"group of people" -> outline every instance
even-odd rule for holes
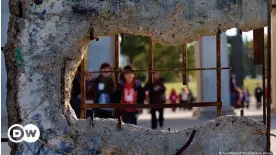
[[[231,105],[235,108],[243,108],[245,107],[249,109],[250,103],[250,97],[251,95],[248,89],[245,90],[247,91],[244,91],[239,87],[236,85],[235,75],[232,75],[230,80],[230,84],[231,100]],[[257,87],[255,89],[254,96],[255,94],[256,104],[256,109],[260,109],[260,108],[262,105],[262,98],[264,94],[263,95],[263,90],[260,85],[261,84],[257,83]]]
[[[136,78],[133,67],[130,65],[125,66],[121,75],[119,83],[115,83],[114,80],[113,75],[110,71],[112,70],[112,66],[107,63],[103,63],[100,68],[100,72],[99,76],[93,79],[92,74],[87,74],[86,81],[86,98],[90,103],[107,104],[111,103],[126,104],[143,104],[146,102],[150,104],[165,104],[166,100],[165,94],[166,88],[165,88],[163,79],[161,79],[159,72],[153,72],[153,82],[151,83],[147,82],[144,87],[142,85],[139,79]],[[114,118],[118,116],[122,117],[123,122],[131,124],[137,125],[137,117],[139,113],[139,110],[134,108],[127,108],[122,110],[118,109],[101,108],[97,109],[88,110],[87,114],[92,113],[97,117],[102,118]],[[80,78],[80,70],[79,68],[73,81],[71,101],[71,105],[75,112],[78,118],[80,115]],[[164,119],[163,115],[164,111],[163,108],[158,109],[151,109],[152,122],[151,120],[152,129],[156,129],[158,121],[161,128],[163,125]],[[156,114],[157,110],[159,113],[159,117],[157,120]]]
[[[182,104],[189,103],[193,103],[195,100],[195,98],[192,92],[189,88],[185,87],[184,87],[180,90],[182,91],[178,94],[174,88],[172,88],[172,89],[169,96],[170,103],[174,104],[178,103]],[[176,108],[172,108],[172,111],[175,112],[176,110]],[[191,108],[187,108],[190,110],[192,110],[192,107],[189,107]],[[187,109],[185,108],[179,108],[182,109]]]

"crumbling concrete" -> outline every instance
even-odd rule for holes
[[[8,91],[7,102],[9,125],[17,123],[24,124],[34,123],[40,127],[42,141],[31,144],[24,143],[16,144],[10,143],[12,154],[32,154],[36,151],[40,151],[46,154],[54,154],[53,147],[74,154],[79,154],[80,149],[97,148],[104,154],[106,149],[119,154],[118,151],[126,151],[122,154],[140,153],[144,154],[154,152],[162,152],[161,147],[167,137],[170,144],[166,147],[169,154],[183,144],[187,138],[183,131],[173,133],[153,131],[148,129],[141,129],[137,127],[126,125],[122,131],[112,131],[113,123],[115,129],[115,121],[109,120],[97,120],[94,128],[87,126],[89,120],[81,121],[77,119],[69,104],[70,91],[73,75],[87,48],[91,37],[111,35],[119,33],[129,33],[139,35],[151,36],[154,41],[167,45],[176,45],[193,41],[205,35],[214,35],[218,27],[225,30],[236,26],[246,31],[255,28],[264,27],[266,23],[266,0],[245,0],[241,1],[223,0],[152,0],[148,1],[142,0],[80,0],[76,1],[70,0],[52,0],[44,1],[38,5],[33,4],[41,0],[10,0],[10,18],[7,43],[5,47],[5,57],[8,81],[7,85]],[[249,127],[245,124],[253,121],[243,118],[237,118],[237,122],[244,120],[246,122],[240,124],[240,128],[246,131],[255,130],[255,126]],[[265,148],[254,140],[247,143],[243,149],[248,150],[254,145],[262,152]],[[146,141],[151,140],[144,136],[137,137],[138,133],[143,135],[147,133],[158,142],[150,143],[143,148]],[[234,137],[237,129],[231,128],[228,135]],[[108,136],[100,134],[96,131],[105,131],[107,135],[115,138],[107,140]],[[228,146],[221,149],[235,151],[237,147]],[[206,133],[206,136],[213,136],[210,132],[202,127],[202,133]],[[82,137],[94,139],[98,137],[98,141],[85,141]],[[117,143],[118,137],[125,139],[127,143]],[[207,149],[199,144],[204,154],[208,154]],[[223,141],[210,149],[223,145]],[[224,132],[217,130],[217,136]],[[67,140],[68,136],[76,140]],[[264,138],[260,138],[260,142],[264,143]],[[236,145],[240,142],[232,139]],[[244,136],[248,136],[248,134],[240,132]],[[169,138],[170,133],[175,139]],[[97,130],[97,128],[105,128],[104,130]],[[44,140],[45,146],[40,145]],[[260,124],[259,128],[265,129]],[[129,135],[128,139],[123,134]],[[225,122],[225,126],[230,125]],[[130,148],[126,146],[134,146]]]
[[[102,154],[145,154],[160,155],[164,154],[174,155],[188,140],[194,128],[197,131],[191,144],[183,154],[188,155],[204,154],[209,155],[219,154],[219,152],[229,152],[233,151],[238,152],[264,152],[266,135],[259,134],[266,130],[262,123],[243,117],[229,116],[225,116],[194,127],[174,132],[164,131],[159,131],[148,129],[126,124],[124,124],[122,130],[117,130],[117,123],[112,120],[103,120],[97,119],[93,128],[89,124],[89,120],[79,121],[76,126],[71,127],[81,135],[76,141],[77,145],[82,144],[82,146],[72,150],[72,152],[87,154],[93,147],[95,152],[99,152]],[[86,130],[90,128],[90,130]]]
[[[53,152],[64,154],[88,155],[89,154],[119,154],[117,155],[125,154],[144,155],[142,154],[155,155],[167,155],[165,154],[173,155],[187,142],[193,130],[197,131],[191,145],[181,154],[186,155],[196,155],[201,154],[210,155],[219,154],[219,152],[264,152],[266,145],[265,126],[260,122],[249,119],[245,117],[229,116],[224,116],[219,118],[197,126],[183,130],[173,132],[167,131],[160,131],[148,129],[128,124],[123,124],[121,131],[117,127],[117,121],[113,119],[101,119],[95,118],[93,127],[89,120],[80,120],[72,126],[65,126],[64,132],[54,136],[48,133],[51,138],[48,139],[48,147],[46,146],[40,150],[40,154],[53,154]],[[18,153],[23,154],[32,154],[32,152],[37,152],[41,144],[39,143],[27,144],[31,148],[25,147]]]

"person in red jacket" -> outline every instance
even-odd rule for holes
[[[134,74],[132,66],[128,65],[129,66],[124,67],[123,72],[124,72],[123,76],[124,78],[120,82],[114,95],[113,100],[115,103],[126,104],[143,104],[145,96],[145,94],[140,81],[135,78],[135,74]],[[116,111],[116,115],[122,116],[122,119],[124,123],[132,124],[137,125],[137,121],[138,111],[136,108],[127,108],[121,111],[119,110]]]
[[[176,104],[178,99],[178,95],[175,89],[173,87],[170,93],[169,99],[171,104]],[[176,108],[172,108],[172,111],[175,112],[176,110]]]

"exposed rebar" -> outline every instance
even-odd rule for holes
[[[85,104],[86,99],[86,95],[85,91],[86,93],[86,87],[85,89],[86,83],[85,79],[85,75],[86,74],[81,74],[81,104]],[[81,73],[83,73],[85,70],[85,59],[83,59],[81,63]],[[85,119],[85,108],[82,108],[81,106],[81,118],[84,119]]]
[[[152,47],[153,49],[152,45],[153,47],[153,42],[151,38],[149,38],[148,47],[149,45],[148,60],[148,81],[151,85],[152,83],[152,79],[153,81],[152,77],[153,63],[153,51]]]
[[[190,71],[202,71],[213,70],[217,70],[218,68],[212,67],[214,68],[198,68],[184,69],[180,68],[170,69],[154,69],[150,70],[146,69],[134,69],[133,72],[157,72],[155,71],[162,72],[175,72]],[[87,71],[83,73],[85,74],[90,73],[95,73],[110,72],[124,72],[120,69],[116,70],[102,71],[89,71],[91,72]],[[231,70],[231,67],[222,67],[220,68],[218,69],[224,70]]]
[[[112,108],[117,109],[134,108],[168,108],[172,108],[185,107],[189,108],[190,107],[205,107],[220,106],[221,102],[192,102],[194,103],[190,103],[180,104],[179,103],[173,104],[118,104],[114,103],[104,104],[96,104],[98,103],[92,104],[81,104],[81,108]]]
[[[181,155],[181,153],[183,153],[188,147],[191,143],[194,137],[196,132],[198,131],[194,130],[193,130],[191,135],[185,145],[179,150],[178,151],[175,155]]]
[[[268,0],[267,3],[267,17],[268,21],[267,34],[268,35],[267,38],[267,78],[268,76],[267,81],[267,152],[270,152],[271,148],[270,134],[271,130],[271,11],[272,13],[271,6],[271,0]],[[265,97],[265,94],[264,95]]]
[[[182,75],[182,81],[183,79],[182,83],[183,85],[187,85],[187,62],[188,64],[187,60],[188,62],[187,55],[187,46],[188,45],[184,44],[182,46],[182,70],[183,68]]]
[[[115,70],[119,70],[119,45],[120,47],[119,42],[119,35],[115,35],[115,48],[114,61],[115,65],[114,66]],[[119,72],[115,72],[115,82],[116,84],[119,83]]]
[[[221,41],[220,37],[221,31],[219,28],[216,35],[216,69],[217,67],[216,71],[217,75],[216,74],[217,78],[217,102],[220,102],[221,103],[218,107],[217,105],[217,117],[221,116],[222,115],[222,111],[221,108],[222,110],[221,96]]]

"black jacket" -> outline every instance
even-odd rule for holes
[[[149,93],[150,100],[150,104],[164,104],[166,101],[165,93],[166,89],[164,85],[164,83],[163,79],[159,79],[159,80],[154,81],[151,85],[148,81],[145,86],[145,91],[146,89]],[[160,87],[157,91],[155,88],[156,86],[160,86]]]
[[[263,91],[261,87],[257,87],[255,90],[255,96],[257,99],[261,99],[261,98],[263,95]]]
[[[94,80],[94,81],[92,85],[92,86],[87,93],[87,97],[89,97],[86,99],[90,99],[94,101],[94,103],[98,103],[99,97],[100,96],[98,86],[99,88],[99,83],[103,83],[103,81],[104,77],[100,75]],[[111,98],[113,94],[115,89],[114,88],[114,83],[112,78],[110,77],[106,83],[105,87],[104,85],[104,90],[102,90],[102,92],[108,94],[110,98]]]

